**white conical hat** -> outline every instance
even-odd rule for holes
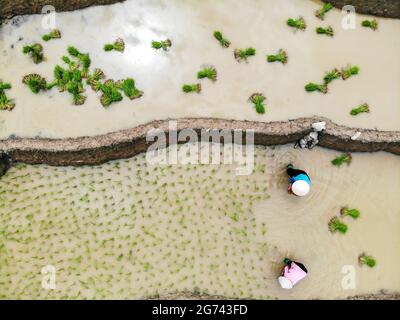
[[[291,188],[293,193],[298,196],[304,196],[309,193],[310,189],[310,185],[307,182],[303,180],[298,180],[293,183]]]
[[[293,284],[292,283],[289,279],[283,276],[280,276],[278,279],[279,283],[283,289],[291,289],[293,288]]]

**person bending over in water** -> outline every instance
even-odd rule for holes
[[[287,173],[290,177],[289,181],[288,192],[297,196],[301,197],[306,195],[310,192],[311,181],[308,175],[305,171],[296,169],[294,167],[291,163],[287,167]]]
[[[285,266],[284,267],[281,275],[278,279],[279,284],[280,284],[283,289],[291,289],[301,280],[307,276],[308,272],[306,268],[303,264],[299,262],[293,261],[287,258],[285,258],[283,262],[284,262]]]

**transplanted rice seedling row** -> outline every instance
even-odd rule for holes
[[[252,208],[257,202],[268,199],[266,175],[236,176],[234,165],[186,165],[182,166],[162,165],[148,165],[144,154],[131,159],[112,162],[103,165],[77,168],[22,165],[13,167],[0,181],[0,298],[16,299],[25,298],[95,298],[139,298],[188,290],[231,297],[267,298],[260,271],[265,269],[268,264],[266,253],[266,227],[264,223],[258,223],[252,213]],[[57,290],[43,290],[41,269],[47,265],[55,266]],[[256,148],[256,169],[263,165],[265,149]]]

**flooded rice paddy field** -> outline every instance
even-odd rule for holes
[[[400,191],[400,158],[386,153],[354,154],[351,165],[338,168],[329,163],[338,153],[319,148],[309,151],[295,150],[290,145],[273,148],[256,147],[254,173],[246,176],[235,176],[235,165],[149,165],[144,154],[129,159],[110,162],[101,166],[72,167],[51,167],[43,165],[19,165],[11,169],[0,181],[0,298],[139,298],[188,291],[237,298],[344,298],[359,294],[377,293],[382,289],[392,292],[400,291],[400,206],[397,196]],[[303,262],[309,270],[309,276],[290,291],[281,290],[276,279],[285,256]],[[284,167],[290,162],[307,171],[312,179],[311,193],[305,199],[287,195],[287,178]],[[327,224],[345,205],[360,209],[361,215],[356,221],[349,217],[342,218],[349,227],[347,234],[331,234]],[[56,271],[56,290],[42,289],[42,267],[53,265]],[[342,288],[343,266],[354,266],[356,287],[347,291]],[[376,257],[377,265],[373,268],[358,265],[358,254],[366,252]]]
[[[395,130],[400,129],[400,37],[400,20],[377,18],[379,26],[377,31],[360,27],[361,20],[373,18],[357,14],[356,29],[347,31],[341,27],[343,15],[337,8],[327,13],[324,21],[318,20],[313,14],[321,5],[319,1],[296,0],[213,1],[209,0],[199,1],[158,0],[154,1],[128,0],[114,5],[56,14],[56,26],[62,33],[62,39],[44,42],[39,38],[50,30],[43,29],[41,15],[24,16],[21,24],[7,23],[0,28],[0,79],[12,83],[13,88],[6,93],[17,102],[14,111],[0,111],[0,137],[5,138],[14,135],[28,137],[36,136],[57,138],[101,134],[131,127],[157,119],[188,117],[210,117],[264,121],[284,120],[313,115],[326,116],[335,122],[349,126]],[[111,79],[134,78],[139,89],[144,91],[144,96],[137,100],[126,99],[107,108],[101,106],[98,94],[86,87],[87,102],[81,106],[74,106],[68,93],[58,93],[57,89],[34,95],[20,82],[25,74],[38,73],[51,80],[55,64],[59,64],[69,45],[73,45],[83,52],[88,52],[92,59],[92,69],[99,66]],[[349,64],[360,66],[360,74],[346,81],[338,80],[331,83],[327,94],[305,92],[304,87],[308,82],[320,82],[326,72]],[[196,73],[206,63],[216,67],[219,79],[214,83],[202,80],[202,94],[184,94],[181,88],[184,83],[196,83]],[[23,46],[35,42],[43,44],[46,61],[37,65],[21,52]],[[262,115],[256,113],[248,98],[253,92],[262,92],[266,97],[266,113]],[[234,48],[256,47],[256,57],[250,57],[248,63],[238,63],[233,56]],[[287,65],[266,62],[266,55],[276,53],[280,48],[285,49],[289,56]],[[306,32],[295,32],[286,25],[286,19],[303,16],[307,24]],[[125,52],[104,52],[103,46],[119,37],[124,38],[126,45]],[[172,49],[167,52],[151,49],[151,40],[172,39]],[[231,42],[231,48],[223,49],[213,37],[213,30],[220,30]],[[370,105],[371,112],[354,117],[348,114],[351,109],[365,102]],[[316,34],[315,27],[331,25],[335,33],[334,38]]]

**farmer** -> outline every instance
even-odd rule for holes
[[[283,268],[282,274],[278,279],[279,283],[283,289],[291,289],[301,280],[306,277],[308,272],[305,266],[301,263],[293,261],[287,258],[285,258],[283,262],[285,263],[284,270]]]
[[[300,197],[307,195],[310,191],[311,181],[308,175],[305,171],[296,169],[294,167],[291,163],[287,167],[287,173],[290,177],[289,181],[288,192]]]

